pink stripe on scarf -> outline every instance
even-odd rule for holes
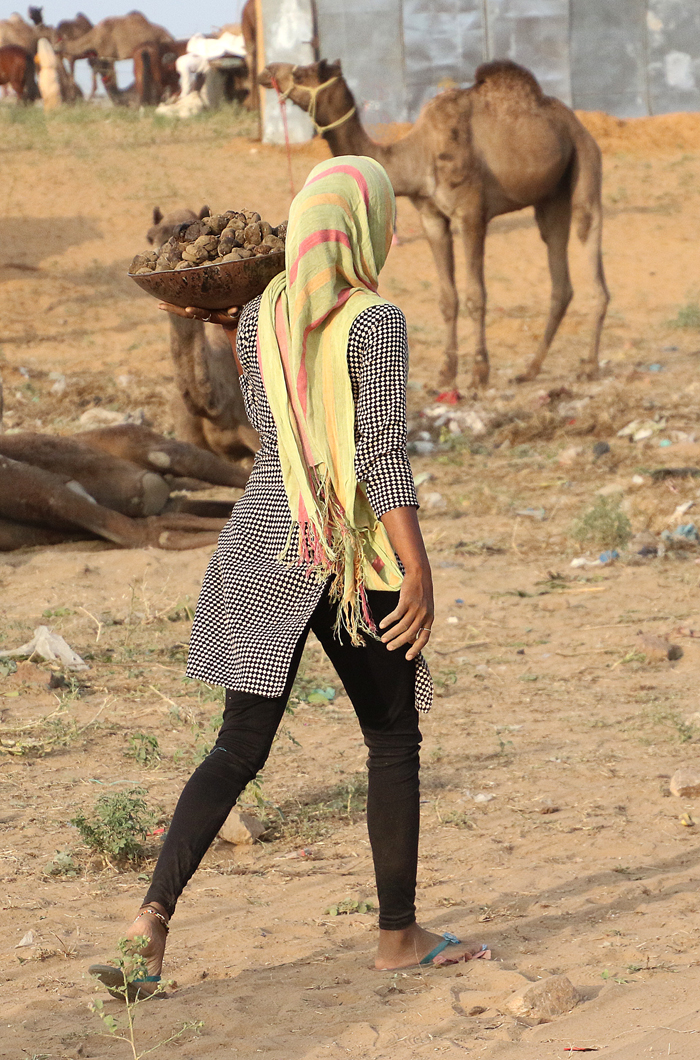
[[[303,450],[304,456],[308,466],[313,468],[314,460],[310,439],[304,425],[306,420],[307,406],[307,382],[306,369],[303,363],[296,384],[297,401],[301,405],[302,417],[299,416],[293,400],[291,402],[291,412]],[[281,300],[278,300],[275,310],[276,333],[287,389],[291,398],[293,393],[292,388],[291,370],[286,332],[284,324],[284,312]]]
[[[289,278],[288,282],[290,286],[295,282],[300,261],[307,252],[315,247],[325,243],[342,243],[351,250],[350,240],[347,234],[338,230],[321,230],[316,232],[304,239],[300,245],[298,254],[294,262],[289,271]]]
[[[343,173],[353,177],[361,190],[366,207],[369,209],[369,190],[365,179],[362,173],[354,167],[349,165],[341,165],[326,169],[319,175],[306,182],[305,187],[319,180],[324,179],[331,174]]]

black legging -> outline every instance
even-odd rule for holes
[[[354,707],[369,751],[367,817],[379,903],[379,927],[388,930],[407,929],[415,920],[415,897],[419,828],[419,750],[421,739],[415,702],[415,663],[405,660],[406,646],[390,651],[377,639],[366,637],[366,647],[352,647],[346,633],[341,644],[333,634],[336,608],[324,593],[295,649],[286,686],[281,696],[273,698],[227,689],[223,723],[214,748],[190,777],[178,801],[145,901],[161,903],[171,916],[178,899],[245,786],[255,777],[266,761],[288,700],[310,627],[314,631],[337,672]],[[399,593],[378,591],[367,593],[372,613],[377,623],[395,608]]]

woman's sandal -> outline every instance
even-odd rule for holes
[[[132,1004],[136,1002],[153,996],[159,992],[158,988],[142,990],[146,984],[158,984],[162,980],[160,975],[146,975],[137,979],[129,980],[121,967],[95,964],[89,967],[88,973],[100,981],[106,988],[112,997]],[[137,914],[136,921],[145,914],[152,914],[162,923],[167,937],[169,930],[168,921],[159,911],[147,905]]]
[[[443,953],[448,947],[461,944],[460,940],[451,932],[444,932],[442,941],[435,946],[419,963],[420,966],[433,965],[438,966],[446,964],[453,964],[463,961],[467,961],[482,958],[487,960],[491,958],[491,953],[486,944],[482,944],[481,949],[474,954],[466,953],[457,958],[451,958],[443,955]]]

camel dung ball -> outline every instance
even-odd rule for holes
[[[261,243],[255,247],[254,252],[255,256],[263,256],[267,254],[272,253],[272,248],[265,244]]]
[[[244,231],[245,245],[249,245],[258,246],[262,241],[262,235],[259,224],[254,222],[247,226]]]
[[[194,244],[190,244],[183,249],[183,260],[189,261],[191,265],[198,265],[202,264],[208,260],[209,254],[203,247],[199,247]]]
[[[205,225],[207,225],[212,233],[219,235],[227,226],[229,219],[224,215],[210,215],[212,216],[207,216],[202,219]]]
[[[180,271],[186,269],[192,268],[195,266],[190,262],[183,258],[175,267],[175,271]]]
[[[138,254],[132,260],[129,271],[133,274],[135,274],[145,267],[147,271],[152,271],[155,265],[156,259],[153,257],[151,252],[148,253]]]

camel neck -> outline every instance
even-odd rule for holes
[[[370,138],[356,113],[339,127],[323,134],[334,156],[349,154],[369,156],[379,162],[386,170],[396,194],[401,195],[415,194],[417,190],[413,185],[412,174],[416,171],[416,167],[404,165],[404,156],[409,146],[405,139],[390,145],[383,145]]]

